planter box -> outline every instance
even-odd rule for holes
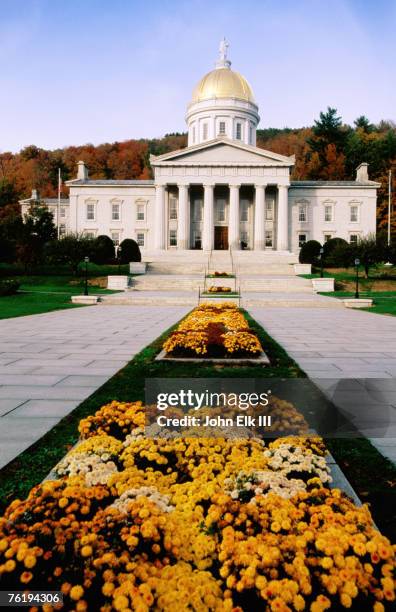
[[[131,274],[145,274],[147,269],[147,263],[145,262],[130,262],[129,265],[129,270]]]
[[[312,279],[312,283],[313,289],[316,292],[334,292],[334,278],[314,278],[316,279]]]
[[[108,278],[107,285],[107,289],[114,290],[124,291],[127,290],[129,283],[129,277],[126,275],[114,275],[106,277]]]
[[[210,278],[206,277],[206,286],[207,290],[210,286],[221,287],[228,287],[232,289],[232,291],[236,291],[236,278],[223,278],[219,277],[215,278]]]
[[[72,296],[71,299],[72,303],[79,304],[88,304],[90,305],[97,304],[99,300],[99,296],[94,295],[90,295],[86,296],[84,295],[81,295],[77,296]]]
[[[367,308],[372,306],[373,304],[373,300],[369,298],[361,298],[357,299],[353,298],[347,298],[342,300],[344,304],[345,307],[350,308]]]
[[[202,364],[209,363],[225,365],[270,365],[270,361],[264,351],[257,357],[230,357],[226,358],[206,357],[208,358],[200,357],[181,357],[167,356],[165,350],[162,350],[155,358],[156,361],[161,361],[179,363],[177,362],[186,363],[196,363]]]
[[[295,275],[300,275],[311,274],[312,270],[312,265],[310,264],[303,264],[297,263],[299,264],[294,264],[294,271]]]

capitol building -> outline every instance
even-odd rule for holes
[[[135,238],[144,254],[175,250],[241,250],[297,253],[303,242],[314,239],[322,243],[332,237],[340,237],[352,242],[376,230],[376,202],[378,183],[369,180],[367,164],[363,163],[356,169],[356,179],[351,181],[296,181],[289,178],[296,158],[274,153],[256,146],[256,131],[260,120],[259,108],[250,84],[241,74],[233,70],[228,55],[228,43],[223,39],[215,67],[202,78],[193,90],[185,117],[188,130],[188,147],[150,158],[155,180],[93,180],[89,178],[89,169],[80,160],[76,179],[69,181],[70,197],[62,202],[59,214],[54,201],[50,203],[62,233],[69,232],[83,233],[92,237],[106,233],[117,244],[126,238]]]

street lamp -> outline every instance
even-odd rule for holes
[[[324,249],[325,248],[321,247],[319,253],[319,257],[321,265],[321,278],[323,278],[323,259]]]
[[[118,274],[120,274],[121,256],[122,249],[121,246],[118,246],[117,252],[118,264]]]
[[[85,265],[85,282],[84,295],[87,296],[88,296],[88,269],[89,257],[86,256],[84,259]]]
[[[355,299],[359,299],[359,271],[360,259],[358,258],[356,258],[354,262],[355,263],[356,271],[356,282]]]

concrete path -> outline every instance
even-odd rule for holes
[[[10,461],[40,438],[60,420],[118,371],[138,352],[184,315],[191,308],[184,306],[94,306],[10,319],[0,320],[0,469]]]
[[[350,309],[314,308],[268,308],[252,307],[249,312],[268,332],[272,337],[280,343],[307,374],[343,410],[365,436],[369,437],[378,449],[387,457],[396,463],[396,317],[380,315]]]

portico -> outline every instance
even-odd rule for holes
[[[185,183],[156,185],[156,223],[157,231],[155,249],[201,249],[205,251],[230,249],[235,250],[288,250],[288,185],[263,184]]]
[[[289,222],[288,195],[290,169],[295,158],[282,156],[252,146],[223,139],[216,140],[150,159],[155,173],[156,226],[157,230],[155,249],[200,249],[207,251],[214,249],[289,250],[288,226]]]

